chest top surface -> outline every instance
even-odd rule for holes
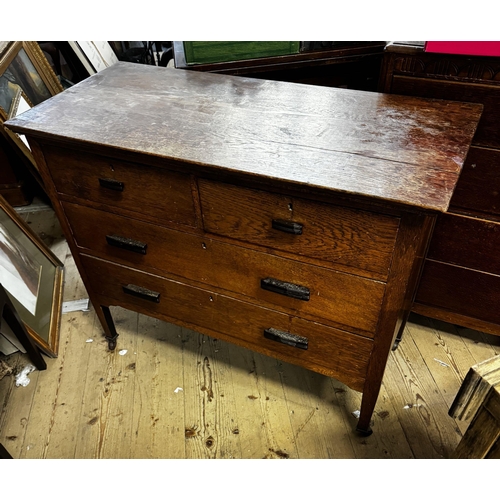
[[[6,123],[14,131],[36,138],[103,146],[215,169],[312,186],[334,192],[346,193],[439,211],[447,208],[482,111],[482,105],[392,95],[180,70],[120,62],[70,88]]]

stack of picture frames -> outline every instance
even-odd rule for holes
[[[8,119],[13,117],[55,95],[63,91],[63,87],[52,69],[38,43],[33,41],[0,41],[0,132],[6,140],[19,155],[35,179],[43,189],[43,184],[28,144],[25,138],[6,129],[3,124]]]
[[[43,242],[19,216],[9,203],[0,195],[0,283],[8,295],[33,342],[46,354],[51,357],[56,357],[58,352],[59,332],[62,299],[63,265]],[[0,132],[25,158],[37,173],[37,167],[26,139],[6,129],[3,124],[8,119],[13,117],[55,95],[64,90],[44,55],[37,42],[23,41],[0,42]],[[0,321],[0,335],[5,339],[15,340],[6,322]]]

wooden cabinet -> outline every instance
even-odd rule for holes
[[[117,333],[109,306],[120,306],[166,320],[338,379],[364,395],[357,429],[367,435],[390,349],[407,316],[436,215],[446,209],[481,111],[480,105],[448,103],[354,91],[119,63],[7,124],[28,137],[90,297],[112,350],[116,347]]]
[[[500,119],[498,111],[500,104],[500,58],[440,54],[423,52],[423,46],[412,43],[396,42],[387,46],[379,91],[396,94],[479,103],[485,107],[462,172],[451,200],[448,213],[439,216],[413,309],[421,314],[471,328],[500,335],[500,315],[497,310],[500,297],[500,268],[498,260],[498,251],[500,228]]]
[[[176,68],[196,71],[211,72],[265,79],[362,90],[376,91],[384,49],[386,42],[380,41],[315,42],[300,42],[301,47],[299,52],[281,55],[258,57],[248,57],[238,60],[197,64],[187,64],[183,42],[173,41],[173,55]]]

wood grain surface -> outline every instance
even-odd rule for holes
[[[372,419],[373,434],[368,438],[352,433],[362,396],[337,380],[309,370],[191,330],[119,308],[112,310],[120,331],[120,350],[109,351],[97,316],[92,309],[62,314],[60,357],[47,359],[48,370],[31,373],[28,387],[16,387],[14,375],[0,379],[0,441],[15,458],[73,458],[84,459],[107,458],[267,458],[271,459],[386,458],[440,459],[450,457],[470,424],[448,415],[448,411],[470,367],[500,353],[500,337],[413,315],[408,323],[398,349],[390,353],[383,382]],[[30,215],[27,221],[65,264],[64,301],[86,298],[86,291],[54,213],[43,222],[42,211]],[[19,371],[30,361],[26,355],[15,353],[7,361]],[[498,445],[490,449],[488,457],[498,457]]]
[[[105,261],[82,255],[81,259],[88,273],[94,292],[99,296],[101,304],[119,305],[140,313],[171,321],[181,326],[192,327],[213,337],[230,341],[236,344],[285,361],[295,363],[336,378],[355,390],[361,391],[373,343],[371,339],[260,307],[219,294],[177,282],[109,263]],[[265,329],[270,327],[309,339],[309,346],[306,350],[267,339],[263,335]],[[160,293],[160,301],[156,303],[125,294],[121,288],[131,283]]]
[[[482,105],[424,99],[213,74],[186,71],[121,62],[87,79],[7,123],[10,129],[34,137],[59,138],[143,153],[166,159],[179,159],[192,164],[207,165],[225,170],[316,186],[338,192],[347,192],[440,211],[446,210],[482,110]]]
[[[481,212],[498,216],[500,215],[500,202],[498,194],[500,191],[500,177],[498,173],[500,166],[500,150],[471,146],[468,155],[451,201],[451,207],[454,209],[464,209],[476,214]]]
[[[500,276],[433,260],[427,260],[422,275],[420,285],[415,298],[416,303],[440,308],[444,311],[458,312],[462,315],[471,318],[479,318],[484,323],[490,323],[498,325],[500,321],[500,313],[498,306],[500,295]],[[452,320],[451,316],[448,320]]]
[[[378,319],[378,314],[386,286],[380,282],[307,264],[211,239],[206,237],[176,231],[71,204],[64,203],[65,212],[72,225],[77,243],[83,251],[108,260],[163,276],[191,280],[199,286],[213,290],[218,289],[224,293],[268,307],[277,308],[290,314],[301,315],[361,330],[362,334],[373,338]],[[310,299],[306,301],[285,296],[262,289],[261,280],[269,277],[306,287],[310,290]],[[147,244],[146,254],[140,254],[108,245],[106,238],[107,234],[118,234]]]
[[[397,234],[399,219],[370,212],[339,207],[242,187],[200,179],[198,183],[202,210],[203,224],[206,231],[243,241],[281,250],[299,256],[305,256],[350,267],[353,274],[358,269],[370,271],[382,280],[387,278]],[[301,224],[303,234],[297,235],[287,234],[272,228],[272,219],[291,221]]]
[[[67,195],[76,197],[82,200],[119,208],[121,210],[132,214],[137,217],[148,216],[163,223],[171,221],[189,226],[196,226],[196,221],[191,186],[191,180],[189,175],[162,169],[145,169],[143,165],[81,152],[76,153],[69,149],[44,145],[43,152],[46,161],[50,162],[52,179],[58,192]],[[121,183],[121,191],[110,189],[100,185],[100,179]]]
[[[393,78],[391,91],[399,95],[417,95],[425,98],[446,99],[474,103],[481,103],[484,107],[484,111],[481,117],[474,140],[475,145],[497,148],[500,146],[500,132],[498,128],[498,88],[493,87],[486,81],[481,83],[477,82],[471,84],[465,81],[454,81],[450,79],[441,80],[434,78],[424,79],[426,78],[396,75]],[[453,63],[442,61],[443,66],[447,64],[451,67]]]
[[[497,250],[500,246],[500,223],[477,217],[469,217],[451,213],[439,215],[433,235],[432,242],[429,249],[428,258],[440,262],[463,267],[500,276],[500,255]]]

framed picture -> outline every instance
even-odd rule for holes
[[[30,101],[34,105],[38,104],[62,91],[63,88],[36,41],[13,42],[2,52],[0,62],[0,105],[6,114],[11,106],[11,102],[19,85]]]
[[[19,104],[27,103],[31,107],[38,104],[62,91],[63,88],[40,48],[37,42],[27,41],[15,41],[13,42],[0,42],[0,122],[4,135],[13,140],[16,144],[28,158],[32,165],[36,168],[36,164],[30,151],[19,137],[12,137],[3,126],[3,122],[7,120],[13,112],[20,113]]]
[[[38,347],[49,356],[56,357],[58,353],[60,323],[62,299],[63,265],[30,228],[24,222],[10,205],[0,195],[0,282],[9,296],[28,333]]]
[[[0,41],[0,57],[1,59],[2,55],[11,42],[7,41]]]
[[[11,103],[11,106],[7,115],[7,119],[10,119],[26,111],[32,107],[32,105],[28,98],[19,86]],[[13,132],[7,128],[4,129],[7,133],[26,156],[32,158],[30,146],[25,136]]]

